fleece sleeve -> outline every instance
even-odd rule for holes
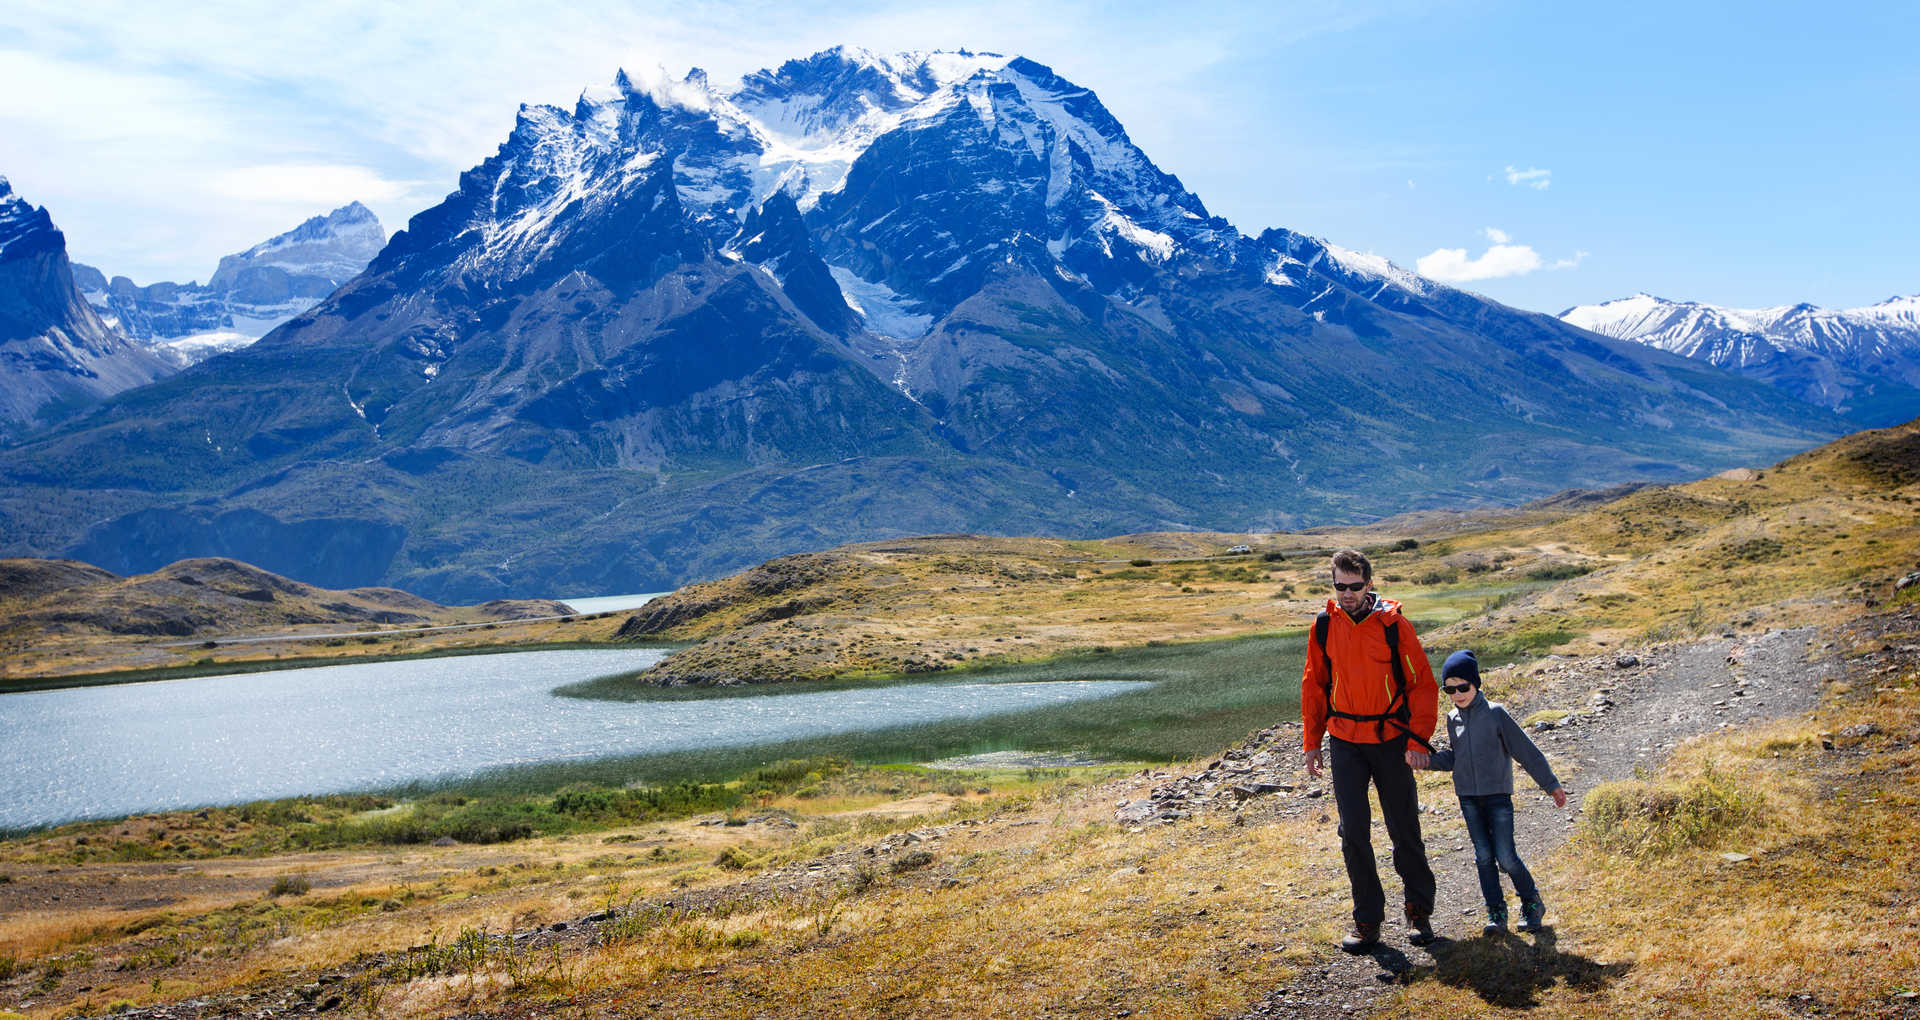
[[[1311,752],[1321,748],[1326,729],[1330,702],[1331,680],[1325,671],[1326,658],[1319,642],[1310,627],[1306,657],[1301,684],[1300,704],[1302,713],[1304,751]]]
[[[1543,791],[1549,792],[1561,786],[1544,754],[1530,738],[1522,728],[1503,707],[1499,712],[1499,719],[1503,740],[1508,754],[1521,766]]]

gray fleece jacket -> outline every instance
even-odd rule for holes
[[[1461,796],[1478,796],[1513,793],[1512,763],[1517,760],[1540,787],[1549,793],[1560,785],[1546,758],[1502,705],[1491,702],[1477,690],[1474,699],[1463,709],[1455,708],[1446,716],[1449,746],[1430,755],[1429,770],[1452,771],[1456,793]]]

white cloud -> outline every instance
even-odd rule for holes
[[[1542,263],[1540,256],[1529,246],[1500,244],[1491,247],[1477,258],[1470,258],[1466,249],[1439,249],[1416,260],[1416,270],[1421,275],[1443,283],[1461,283],[1479,280],[1523,275],[1538,270]]]
[[[1416,270],[1421,275],[1440,282],[1456,284],[1480,280],[1522,276],[1544,269],[1557,270],[1574,268],[1588,255],[1586,251],[1577,251],[1573,257],[1560,259],[1548,264],[1532,246],[1514,243],[1510,234],[1498,228],[1486,226],[1481,232],[1491,244],[1485,252],[1474,258],[1465,248],[1438,249],[1416,260]]]
[[[1506,179],[1510,185],[1527,187],[1537,190],[1546,190],[1550,187],[1552,170],[1533,168],[1521,171],[1510,165],[1505,168]]]
[[[374,171],[362,167],[343,165],[282,164],[238,168],[220,173],[214,180],[214,186],[220,193],[239,200],[334,208],[356,200],[372,203],[383,203],[406,197],[415,190],[415,184],[386,180]]]
[[[1147,5],[1120,15],[1104,0],[961,0],[917,10],[884,0],[848,0],[831,8],[750,0],[674,4],[605,0],[529,5],[503,0],[351,0],[276,8],[250,0],[201,0],[185,5],[116,0],[8,0],[0,9],[0,149],[17,187],[51,208],[74,250],[141,281],[202,276],[217,260],[350,198],[365,201],[391,230],[454,188],[459,174],[496,151],[522,103],[570,106],[583,89],[608,83],[616,70],[704,68],[723,89],[740,75],[842,43],[882,51],[966,48],[1032,56],[1098,93],[1138,141],[1176,173],[1196,131],[1220,134],[1237,157],[1246,151],[1217,81],[1223,70],[1314,38],[1397,19],[1403,0],[1268,5],[1236,2],[1212,14]],[[279,184],[243,168],[312,167]],[[341,194],[357,180],[369,193]]]

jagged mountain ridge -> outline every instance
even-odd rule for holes
[[[44,207],[34,207],[12,191],[10,181],[0,176],[0,438],[21,429],[37,417],[65,406],[82,404],[153,379],[169,370],[160,360],[126,342],[97,317],[76,289],[63,235]]]
[[[387,234],[372,211],[355,201],[239,253],[223,256],[206,284],[163,282],[141,286],[124,276],[108,277],[93,266],[74,264],[75,280],[85,297],[107,324],[179,367],[244,346],[322,300],[347,280],[360,273],[384,245]]]
[[[36,543],[118,570],[215,551],[327,584],[391,582],[442,598],[563,590],[650,590],[792,551],[865,538],[954,530],[1088,534],[1152,528],[1268,528],[1452,504],[1518,499],[1633,477],[1680,477],[1795,450],[1844,429],[1838,420],[1717,370],[1427,282],[1381,261],[1283,230],[1243,236],[1142,154],[1096,97],[1030,60],[964,53],[886,57],[839,49],[753,75],[722,93],[697,72],[678,82],[637,83],[625,73],[568,109],[526,106],[502,148],[393,238],[361,276],[253,346],[121,399],[94,418],[0,457],[10,479],[85,503],[99,524],[84,533],[15,499],[0,510]],[[165,462],[166,488],[123,465]]]
[[[1764,381],[1811,403],[1833,409],[1867,425],[1887,425],[1906,421],[1920,413],[1920,296],[1895,297],[1874,306],[1833,311],[1804,303],[1750,311],[1641,295],[1567,310],[1559,317],[1582,328],[1705,361]]]

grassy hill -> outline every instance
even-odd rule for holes
[[[1297,732],[1282,727],[1248,743],[1216,735],[1198,759],[1062,769],[980,759],[962,768],[929,768],[895,744],[714,755],[705,774],[670,780],[619,764],[550,772],[491,787],[319,798],[77,825],[0,841],[0,1007],[41,1018],[192,998],[276,1017],[323,1007],[356,1015],[965,1016],[1238,1016],[1269,1012],[1403,1016],[1914,1016],[1920,994],[1920,850],[1911,780],[1920,758],[1920,584],[1899,585],[1920,566],[1920,424],[1855,435],[1780,464],[1681,485],[1569,496],[1506,512],[1415,515],[1364,528],[1272,535],[1135,535],[1094,542],[943,536],[788,557],[612,617],[572,625],[597,641],[663,637],[690,642],[657,671],[586,692],[607,697],[685,696],[654,685],[879,683],[914,675],[1145,667],[1156,659],[1229,662],[1205,704],[1240,733],[1275,701],[1240,716],[1230,694],[1295,682],[1299,632],[1326,596],[1325,552],[1346,544],[1372,549],[1383,591],[1406,602],[1431,653],[1480,648],[1491,692],[1528,712],[1581,713],[1624,657],[1741,643],[1777,628],[1810,628],[1807,655],[1827,671],[1807,713],[1706,731],[1623,779],[1588,789],[1580,761],[1558,761],[1586,804],[1563,847],[1530,862],[1555,914],[1554,938],[1478,940],[1451,914],[1452,950],[1383,984],[1365,974],[1330,991],[1346,891],[1329,811],[1297,771]],[[1299,788],[1213,809],[1142,823],[1117,820],[1115,805],[1261,761],[1264,754]],[[1424,777],[1434,851],[1461,839],[1444,776]],[[1083,745],[1067,719],[1002,735],[1028,753]],[[1218,649],[1258,650],[1259,669]],[[1125,746],[1124,719],[1103,743]]]
[[[125,578],[76,560],[0,559],[0,689],[58,685],[83,676],[111,680],[275,663],[291,658],[331,658],[447,648],[475,638],[473,629],[571,616],[571,608],[548,600],[497,601],[469,607],[446,607],[389,587],[337,591],[306,585],[238,561],[206,558],[181,561],[147,574]],[[554,629],[523,623],[509,629],[510,641],[535,641]]]

